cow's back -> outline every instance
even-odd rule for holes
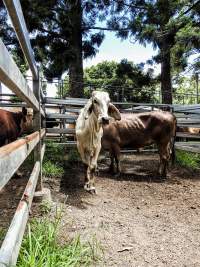
[[[104,133],[102,141],[102,145],[105,149],[109,149],[111,146],[115,146],[116,144],[121,147],[127,147],[138,148],[155,143],[160,143],[167,142],[173,133],[174,132],[175,118],[171,113],[167,112],[157,111],[148,112],[137,114],[133,114],[123,118],[121,121],[117,121],[112,123],[104,128]]]

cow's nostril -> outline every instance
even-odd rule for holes
[[[102,118],[102,123],[105,124],[109,124],[109,118],[105,117]]]

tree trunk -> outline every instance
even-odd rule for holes
[[[82,47],[82,31],[81,27],[82,21],[82,13],[81,0],[73,1],[75,0],[73,0],[71,4],[70,20],[72,28],[71,29],[70,48],[71,46],[71,59],[69,63],[69,93],[71,97],[83,97],[83,68]]]
[[[162,103],[167,104],[172,104],[172,91],[171,76],[171,72],[170,55],[170,47],[166,43],[162,46],[161,51],[161,85],[162,99]]]
[[[160,18],[161,38],[159,41],[158,45],[160,49],[161,57],[161,87],[162,99],[162,103],[167,104],[172,104],[172,94],[171,73],[171,56],[170,51],[171,39],[169,34],[166,34],[166,27],[170,19],[170,1],[168,0],[158,0],[158,6],[160,10],[159,10],[162,15]]]

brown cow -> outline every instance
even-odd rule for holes
[[[22,112],[17,112],[17,113],[4,110],[0,109],[0,147],[9,143],[16,140],[22,133],[24,128],[26,127],[27,121],[27,109],[23,107],[22,110]]]
[[[117,173],[120,173],[120,148],[128,147],[133,149],[137,149],[155,143],[158,147],[160,158],[160,162],[159,173],[164,177],[166,177],[166,170],[168,162],[170,159],[170,155],[173,149],[173,143],[176,131],[176,120],[175,116],[168,112],[160,111],[151,111],[153,112],[148,112],[129,115],[125,119],[123,115],[122,121],[117,121],[113,122],[108,125],[103,125],[103,130],[102,147],[110,151],[111,161],[110,170],[113,171],[114,167],[114,160],[116,161],[117,167]]]
[[[187,127],[183,127],[177,126],[177,132],[185,133],[192,134],[199,134],[200,133],[200,129],[198,128]]]

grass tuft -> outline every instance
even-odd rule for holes
[[[99,249],[96,239],[93,239],[89,242],[82,242],[79,235],[71,241],[65,244],[59,244],[58,235],[61,218],[61,216],[59,215],[52,220],[48,218],[36,219],[32,220],[30,224],[28,224],[28,230],[23,240],[22,245],[18,259],[17,267],[63,267],[90,266],[94,266],[94,263],[99,260],[98,251]]]
[[[64,173],[64,168],[61,166],[59,166],[59,163],[55,163],[49,160],[45,160],[43,164],[43,174],[48,177],[62,177]]]
[[[196,153],[194,153],[182,151],[177,150],[176,153],[176,162],[181,166],[193,169],[200,169],[200,155]]]
[[[52,142],[47,142],[46,145],[46,149],[43,162],[43,174],[47,177],[62,177],[64,174],[64,163],[65,149],[61,146]]]

